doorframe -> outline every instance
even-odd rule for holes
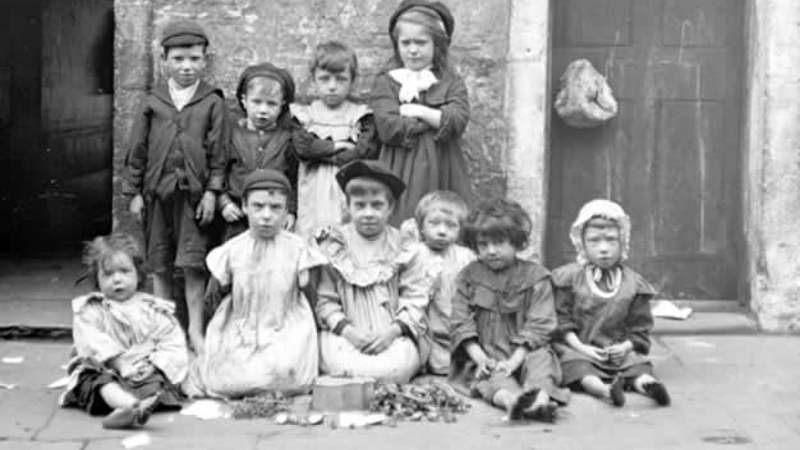
[[[521,204],[531,217],[533,224],[527,255],[542,262],[545,254],[545,240],[550,230],[546,229],[549,196],[550,128],[553,95],[550,83],[555,0],[510,0],[508,52],[506,60],[506,112],[509,125],[507,159],[507,196]],[[743,45],[744,70],[740,145],[741,165],[741,224],[739,232],[744,245],[740,245],[740,268],[739,303],[758,312],[759,284],[760,260],[751,256],[761,254],[765,245],[762,231],[764,193],[762,188],[764,155],[763,150],[764,124],[757,123],[767,106],[760,95],[754,94],[764,81],[763,39],[768,31],[759,25],[767,14],[775,14],[774,8],[769,8],[769,0],[745,0],[744,21],[746,26]]]

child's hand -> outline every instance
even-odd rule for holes
[[[400,115],[404,117],[421,118],[425,113],[424,108],[427,108],[423,105],[412,103],[407,103],[400,105],[399,110]]]
[[[195,217],[199,222],[200,225],[206,225],[210,223],[213,218],[216,200],[216,197],[214,193],[210,191],[205,191],[201,200],[197,207]]]
[[[475,361],[477,365],[476,374],[476,378],[479,379],[488,378],[492,372],[496,370],[497,366],[497,362],[493,359],[487,356],[477,361]]]
[[[293,213],[288,213],[284,222],[283,229],[287,231],[289,231],[293,230],[296,221],[296,217]]]
[[[301,289],[306,287],[308,285],[310,278],[309,270],[307,269],[300,271],[298,274],[298,285]]]
[[[592,359],[603,362],[608,360],[608,356],[605,349],[600,348],[592,345],[582,344],[578,349],[579,352]]]
[[[400,115],[404,117],[416,118],[428,125],[436,129],[440,128],[441,122],[441,111],[438,109],[419,104],[410,103],[408,104],[402,104],[399,109]]]
[[[398,337],[402,335],[402,332],[399,325],[394,324],[383,332],[377,335],[372,341],[372,342],[363,349],[363,353],[374,355],[384,352]]]
[[[364,351],[365,348],[374,340],[374,336],[359,329],[351,325],[347,325],[342,331],[342,336],[346,339],[352,344],[360,351]]]
[[[142,359],[133,364],[134,373],[129,376],[128,378],[134,381],[140,381],[152,375],[155,371],[155,366],[147,359]]]
[[[338,151],[351,151],[355,149],[355,145],[354,143],[350,141],[345,140],[343,141],[336,141],[334,144],[334,149]]]
[[[143,218],[143,214],[144,204],[143,198],[141,194],[136,194],[131,200],[129,207],[129,211],[133,216],[136,221],[142,222]]]
[[[629,340],[624,341],[624,342],[608,346],[604,349],[607,355],[610,362],[615,365],[620,365],[624,360],[627,355],[633,348],[632,342]]]
[[[237,221],[243,218],[244,214],[240,208],[234,203],[228,203],[222,210],[221,214],[226,221],[232,223]]]
[[[506,359],[497,363],[494,369],[494,372],[502,374],[506,376],[510,376],[512,374],[518,369],[521,364],[521,362],[514,361],[510,359]]]
[[[522,364],[525,359],[527,352],[524,347],[517,347],[511,357],[505,360],[498,362],[494,370],[494,371],[502,374],[506,376],[511,376]]]

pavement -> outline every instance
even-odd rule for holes
[[[258,449],[323,447],[327,450],[367,448],[374,449],[482,449],[490,447],[508,449],[800,449],[800,338],[789,336],[747,335],[656,336],[652,355],[658,375],[667,383],[674,405],[661,409],[637,394],[628,394],[628,404],[620,409],[582,394],[574,394],[569,407],[563,408],[557,424],[510,425],[503,420],[503,412],[476,401],[468,413],[458,416],[457,423],[400,422],[397,427],[377,426],[366,429],[332,429],[324,425],[309,427],[276,424],[267,419],[247,420],[218,419],[204,420],[175,413],[157,413],[142,431],[110,431],[101,429],[100,420],[77,410],[57,407],[58,390],[45,387],[64,373],[60,367],[67,359],[70,343],[45,340],[0,340],[0,361],[22,357],[23,361],[13,364],[0,362],[0,383],[17,384],[12,390],[0,388],[0,450],[22,449],[77,450],[120,449],[130,436],[147,437],[142,449]],[[296,399],[297,408],[306,407],[308,398]]]
[[[112,431],[101,429],[100,420],[75,409],[62,409],[56,404],[60,391],[46,386],[64,375],[62,367],[69,353],[70,299],[88,289],[73,283],[82,273],[76,261],[56,258],[49,260],[16,261],[13,265],[0,263],[0,339],[0,372],[0,450],[35,449],[59,450],[140,448],[145,449],[261,449],[322,447],[327,450],[367,448],[372,449],[481,449],[491,447],[507,449],[800,449],[800,336],[760,335],[751,316],[735,304],[690,303],[697,312],[687,321],[656,320],[652,357],[658,375],[666,382],[673,399],[672,407],[658,408],[648,399],[629,393],[626,407],[618,409],[582,394],[575,394],[555,425],[531,423],[515,426],[503,420],[504,413],[476,400],[472,409],[455,423],[401,422],[396,427],[380,426],[357,430],[278,425],[269,420],[200,419],[173,413],[157,413],[142,431]],[[300,411],[308,408],[308,397],[296,398],[294,408]],[[3,384],[16,385],[10,390]]]

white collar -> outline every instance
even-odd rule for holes
[[[389,71],[390,76],[401,85],[398,97],[401,103],[409,103],[420,98],[421,93],[428,90],[431,86],[437,82],[438,80],[431,70],[427,68],[416,71],[405,68],[400,68]]]
[[[179,111],[185,107],[194,96],[198,88],[200,80],[198,80],[190,86],[184,87],[181,86],[171,78],[168,81],[169,92],[174,104]]]

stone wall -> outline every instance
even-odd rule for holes
[[[798,76],[800,48],[797,44],[800,39],[800,3],[793,0],[752,0],[749,5],[749,76],[747,118],[748,128],[745,138],[745,231],[749,251],[744,279],[748,280],[751,307],[758,318],[761,328],[766,331],[800,333],[800,80]]]
[[[299,96],[308,98],[309,92],[309,59],[316,44],[325,40],[338,39],[355,49],[359,58],[360,74],[355,91],[356,96],[364,98],[368,95],[374,74],[391,55],[391,42],[387,32],[388,18],[400,0],[311,0],[303,1],[281,0],[117,0],[115,8],[117,22],[116,53],[115,173],[119,175],[130,130],[131,116],[147,87],[160,78],[158,38],[163,27],[170,19],[181,17],[196,20],[205,28],[211,39],[210,58],[206,78],[224,89],[232,109],[236,109],[233,94],[239,73],[249,64],[266,61],[289,68],[298,84]],[[466,135],[466,150],[474,185],[481,196],[504,195],[507,132],[504,105],[506,76],[505,64],[508,41],[509,0],[449,2],[457,22],[450,57],[466,81],[472,106],[472,117]],[[114,212],[117,228],[130,229],[123,202],[117,193]]]

